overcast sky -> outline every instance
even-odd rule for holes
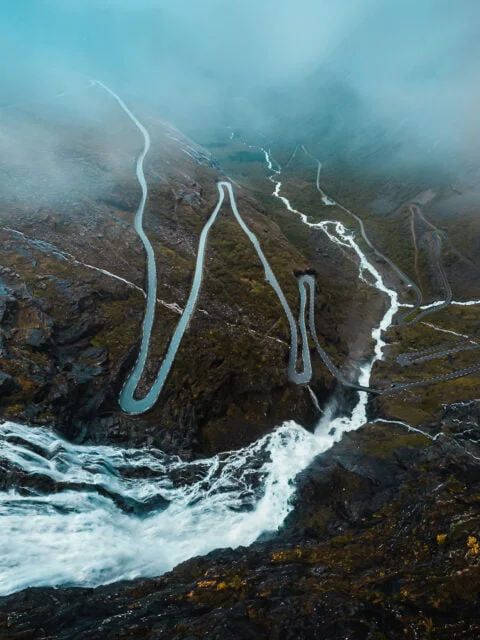
[[[200,117],[215,109],[226,94],[256,98],[265,89],[293,88],[310,77],[321,78],[322,73],[335,75],[362,99],[374,117],[393,122],[409,121],[411,129],[431,138],[449,138],[456,153],[473,151],[479,136],[480,0],[237,0],[34,0],[3,0],[0,9],[0,75],[3,105],[14,95],[46,95],[81,81],[82,74],[95,76],[139,99],[178,106],[179,113]]]

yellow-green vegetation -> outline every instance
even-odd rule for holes
[[[363,518],[360,526],[351,525],[344,534],[333,536],[323,535],[322,540],[282,546],[277,543],[268,555],[269,564],[260,568],[248,561],[236,561],[234,571],[217,562],[204,576],[198,576],[192,590],[182,595],[180,599],[214,608],[230,607],[239,602],[248,602],[251,617],[265,630],[280,626],[282,613],[277,609],[275,618],[266,614],[264,606],[271,607],[277,598],[289,599],[288,616],[309,616],[321,606],[331,606],[333,602],[357,602],[368,603],[370,614],[381,616],[394,607],[400,634],[410,637],[416,629],[427,637],[436,637],[435,630],[443,616],[457,614],[451,621],[461,629],[464,625],[461,612],[473,606],[480,583],[477,557],[480,553],[477,537],[464,531],[475,531],[480,523],[479,513],[480,495],[474,495],[453,475],[446,479],[433,496],[428,489],[429,462],[414,473],[415,478],[402,487],[390,503]],[[458,500],[462,503],[462,518],[458,517]]]
[[[393,435],[391,438],[385,437],[386,432],[383,432],[383,437],[374,440],[370,440],[364,450],[366,454],[374,455],[379,458],[385,458],[390,457],[395,449],[402,448],[412,449],[430,446],[433,444],[431,440],[422,434],[412,433],[407,433],[404,435]]]
[[[91,340],[91,345],[99,347],[105,347],[108,351],[112,363],[117,363],[120,359],[137,340],[139,336],[138,332],[139,330],[138,322],[129,318],[129,311],[133,308],[137,308],[141,306],[143,297],[139,291],[134,289],[129,289],[129,296],[124,300],[111,300],[100,303],[99,308],[105,322],[104,326]]]
[[[211,575],[209,571],[206,577],[197,581],[190,592],[186,593],[186,598],[191,602],[197,604],[209,604],[213,602],[226,606],[246,596],[246,584],[244,578],[247,572],[243,571],[241,575],[233,570],[227,572],[222,575]]]
[[[480,554],[480,545],[477,538],[474,536],[469,536],[467,540],[468,555],[472,556],[476,556]]]
[[[479,350],[461,351],[449,357],[443,357],[402,367],[394,361],[399,354],[435,347],[461,338],[434,329],[423,322],[409,326],[392,327],[386,335],[390,343],[385,350],[385,360],[376,364],[373,373],[373,385],[385,388],[392,382],[409,382],[437,376],[474,365],[479,361]],[[467,376],[426,385],[386,396],[379,397],[376,402],[385,414],[413,425],[419,425],[439,416],[444,404],[472,400],[478,397],[478,389],[480,382],[480,373],[474,373]],[[473,326],[474,307],[465,307],[454,306],[424,320],[429,323],[439,327],[463,333]]]

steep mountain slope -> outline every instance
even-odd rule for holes
[[[309,425],[317,414],[309,391],[288,382],[286,365],[289,348],[288,324],[252,246],[225,204],[209,238],[204,282],[197,307],[159,402],[148,415],[126,417],[118,408],[117,396],[138,351],[144,309],[145,255],[132,223],[141,193],[132,168],[141,143],[137,130],[99,87],[91,88],[103,108],[101,121],[52,124],[48,119],[23,113],[21,128],[11,121],[10,149],[25,147],[24,132],[41,131],[40,164],[19,158],[16,164],[6,152],[2,159],[10,188],[4,194],[0,217],[3,305],[2,416],[52,426],[79,441],[153,443],[170,452],[210,452],[244,445],[285,419],[294,418]],[[145,163],[149,193],[145,215],[145,229],[154,249],[159,276],[156,318],[146,373],[138,391],[142,396],[153,381],[188,295],[200,232],[217,201],[216,182],[224,176],[213,157],[168,124],[146,118],[154,142]],[[283,210],[266,210],[247,186],[234,188],[241,213],[258,238],[294,311],[298,306],[298,289],[294,272],[311,267],[318,273],[317,322],[327,350],[349,370],[348,354],[356,361],[369,353],[363,339],[384,303],[368,286],[359,286],[355,266],[320,233],[311,238],[298,220],[288,220]],[[315,377],[313,388],[322,399],[336,384],[320,361],[314,361]],[[363,318],[353,333],[348,321],[352,312]]]

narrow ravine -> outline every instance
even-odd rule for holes
[[[480,303],[480,301],[455,302],[449,282],[441,261],[442,238],[443,232],[425,218],[420,207],[413,202],[410,206],[413,238],[416,262],[418,257],[418,250],[416,246],[416,235],[414,231],[414,218],[417,214],[432,230],[434,235],[437,267],[446,296],[444,300],[439,300],[427,305],[422,305],[423,295],[418,285],[410,278],[387,256],[381,252],[371,241],[367,234],[362,218],[343,205],[325,192],[320,185],[320,177],[322,166],[322,162],[302,145],[303,152],[317,163],[316,187],[321,197],[323,204],[327,206],[336,206],[356,220],[359,226],[362,237],[371,250],[393,270],[397,275],[415,294],[416,300],[415,304],[400,304],[399,307],[407,307],[408,311],[399,315],[396,319],[396,325],[410,325],[415,324],[426,316],[447,307],[451,304],[455,305],[471,305]],[[459,252],[455,252],[464,260],[470,262]],[[290,160],[288,165],[299,148],[298,144]],[[420,309],[421,313],[412,318],[413,314]]]
[[[320,184],[320,176],[322,167],[322,163],[317,157],[312,154],[302,145],[303,152],[317,163],[316,188],[320,194],[323,204],[327,206],[335,206],[356,220],[359,226],[361,235],[366,244],[375,254],[379,258],[389,265],[396,274],[414,293],[416,297],[416,301],[411,310],[397,317],[396,322],[401,325],[404,321],[404,316],[410,315],[422,304],[422,294],[416,283],[410,278],[387,256],[378,249],[371,241],[366,231],[362,218],[329,195],[323,190]]]

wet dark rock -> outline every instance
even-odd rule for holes
[[[90,319],[84,318],[79,325],[72,327],[62,327],[57,329],[55,337],[57,344],[61,345],[66,344],[71,344],[77,342],[83,338],[93,337],[101,328],[102,326],[99,322],[97,323],[91,321]]]
[[[48,343],[46,338],[40,329],[32,329],[26,338],[26,344],[32,348],[39,349],[43,347]]]
[[[0,393],[3,394],[8,395],[18,390],[19,386],[16,380],[11,376],[7,374],[0,370]]]

